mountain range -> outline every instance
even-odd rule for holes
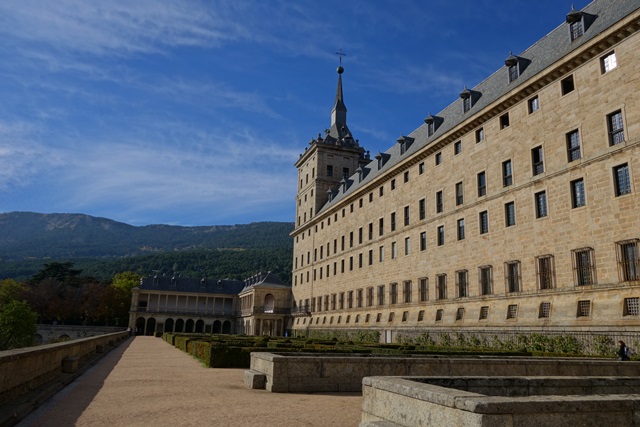
[[[206,249],[292,249],[292,241],[288,234],[293,230],[294,223],[274,222],[261,222],[238,225],[187,227],[183,226],[161,225],[134,226],[108,219],[81,214],[47,214],[28,212],[0,213],[0,261],[48,258],[55,259],[99,258],[106,257],[129,257],[161,252],[184,251]]]

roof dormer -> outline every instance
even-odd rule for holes
[[[400,154],[403,155],[409,148],[414,141],[414,138],[402,136],[402,134],[397,140],[397,141],[400,146]]]
[[[437,130],[439,126],[443,123],[444,119],[442,117],[436,116],[429,114],[424,120],[424,121],[427,125],[427,132],[428,136],[432,136]]]

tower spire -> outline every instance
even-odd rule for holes
[[[342,84],[342,80],[341,76],[345,69],[341,66],[342,57],[347,55],[340,50],[340,51],[336,53],[340,58],[340,64],[337,70],[338,76],[338,80],[334,105],[331,115],[331,131],[337,130],[338,135],[334,135],[336,138],[339,134],[340,137],[344,136],[343,129],[346,129],[346,117],[347,109],[344,103]]]

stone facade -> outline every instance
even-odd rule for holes
[[[151,335],[157,332],[216,333],[229,334],[233,333],[253,335],[284,335],[291,304],[290,300],[291,290],[290,286],[283,284],[273,273],[264,274],[260,273],[243,281],[234,280],[200,279],[158,276],[142,278],[140,286],[133,289],[130,312],[129,327],[138,334]]]
[[[296,164],[299,174],[293,268],[294,329],[301,331],[316,329],[330,330],[379,329],[387,341],[400,331],[459,330],[639,331],[640,327],[640,214],[640,92],[640,11],[637,2],[596,0],[581,11],[571,10],[563,24],[518,56],[510,55],[502,68],[472,89],[465,89],[457,100],[439,114],[427,117],[423,125],[372,160],[361,153],[359,170],[329,190],[326,200],[311,206],[307,195],[325,189],[330,157],[356,160],[351,151],[314,139]],[[341,75],[338,93],[342,102]],[[334,162],[333,172],[343,164]]]

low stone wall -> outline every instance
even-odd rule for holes
[[[87,361],[98,353],[102,353],[116,346],[129,337],[128,332],[120,332],[58,343],[5,351],[0,352],[0,402],[8,402],[32,390],[64,373],[73,373]]]
[[[559,358],[464,356],[457,357],[429,356],[416,355],[403,357],[359,354],[349,354],[277,353],[252,352],[250,370],[245,372],[245,384],[251,388],[264,388],[272,392],[348,392],[361,391],[363,378],[371,376],[640,376],[640,362],[621,362],[609,359]]]
[[[625,377],[594,378],[586,377],[544,377],[476,377],[472,378],[456,377],[368,377],[363,380],[363,403],[360,427],[405,427],[421,425],[450,425],[506,427],[528,427],[572,425],[600,427],[606,425],[634,425],[640,417],[640,379]]]

